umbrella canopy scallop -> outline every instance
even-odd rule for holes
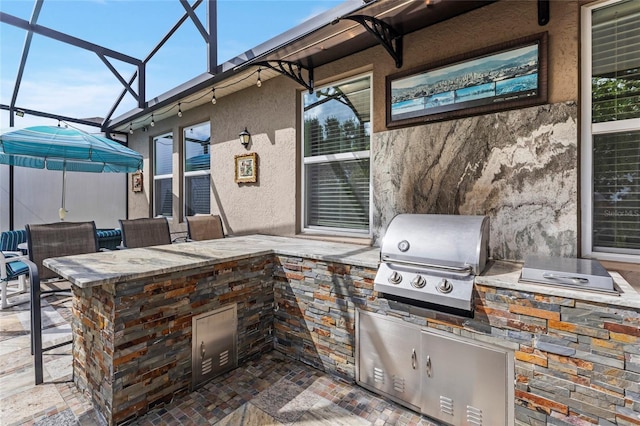
[[[143,156],[139,153],[124,146],[117,142],[107,138],[87,133],[77,129],[54,126],[36,126],[0,133],[0,164],[52,170],[103,173],[101,172],[131,173],[142,170]]]

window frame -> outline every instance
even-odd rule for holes
[[[185,133],[188,129],[203,126],[209,126],[209,135],[211,136],[211,121],[205,121],[192,125],[183,127],[181,132],[182,140],[181,144],[182,146],[182,186],[183,190],[182,211],[183,217],[187,217],[187,178],[202,176],[209,176],[209,185],[211,185],[211,141],[209,144],[209,169],[206,170],[186,171],[186,165],[187,157],[186,148],[187,140],[185,136]],[[209,212],[203,214],[211,214],[211,197],[209,200]]]
[[[596,135],[618,133],[633,131],[640,131],[640,118],[592,123],[592,15],[594,10],[613,5],[624,0],[605,0],[582,6],[580,11],[581,25],[581,48],[580,99],[581,117],[580,182],[580,194],[581,198],[580,209],[582,218],[581,223],[581,249],[583,257],[612,261],[640,263],[640,253],[632,254],[623,249],[607,248],[608,251],[594,250],[593,243],[593,191],[594,187],[593,178],[594,169],[593,164],[593,140]]]
[[[159,180],[171,179],[172,185],[173,189],[173,168],[173,155],[175,139],[174,139],[172,130],[158,135],[151,138],[152,148],[152,156],[153,160],[152,165],[153,182],[153,186],[152,209],[153,217],[167,217],[169,220],[173,218],[173,198],[172,201],[172,212],[171,216],[166,216],[158,215],[156,211],[156,198],[159,194],[156,194],[156,181]],[[172,141],[171,158],[171,173],[167,174],[156,175],[156,143],[157,139],[164,138],[168,138],[169,135]],[[173,195],[173,190],[172,188],[172,197]]]
[[[328,235],[334,236],[370,238],[373,234],[372,224],[373,220],[373,193],[372,182],[371,143],[373,139],[374,106],[373,97],[373,74],[370,72],[330,82],[315,88],[315,91],[367,78],[369,79],[369,103],[370,119],[369,150],[354,151],[345,153],[318,155],[305,158],[305,136],[304,125],[305,119],[303,98],[306,92],[300,92],[300,168],[301,172],[300,179],[301,186],[300,221],[301,232],[305,234]],[[369,222],[368,229],[364,230],[319,226],[307,225],[308,197],[306,186],[306,165],[323,164],[340,161],[364,160],[369,159]]]

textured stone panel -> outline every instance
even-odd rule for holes
[[[383,235],[391,219],[398,213],[475,214],[489,215],[491,220],[490,250],[493,258],[521,261],[529,254],[575,257],[577,250],[577,105],[570,102],[497,113],[389,131],[374,134],[372,145],[373,176],[372,180],[374,199],[373,230],[377,241]]]

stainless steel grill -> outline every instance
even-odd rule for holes
[[[381,261],[374,283],[374,289],[389,299],[445,310],[450,310],[465,315],[472,315],[473,299],[473,284],[475,276],[484,270],[488,256],[489,228],[489,218],[485,216],[416,214],[400,214],[391,221],[384,236],[381,246]]]

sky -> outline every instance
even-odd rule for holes
[[[123,87],[113,74],[95,53],[35,34],[33,38],[17,100],[16,106],[65,116],[81,118],[105,117],[116,101]],[[146,57],[185,12],[178,0],[44,0],[38,24],[142,60]],[[223,63],[313,17],[340,4],[345,0],[217,0],[218,63]],[[207,67],[206,43],[191,21],[187,20],[146,66],[147,101],[205,72]],[[0,22],[0,103],[9,105],[27,31]],[[28,21],[32,14],[35,0],[0,0],[0,11]],[[26,115],[15,119],[15,127],[35,125],[56,125],[56,120]],[[132,65],[110,58],[111,63],[126,81],[136,69]],[[136,107],[136,101],[128,93],[113,116],[116,117]],[[201,22],[207,27],[205,0],[196,10]],[[0,128],[9,127],[9,113],[3,109],[0,113]]]

